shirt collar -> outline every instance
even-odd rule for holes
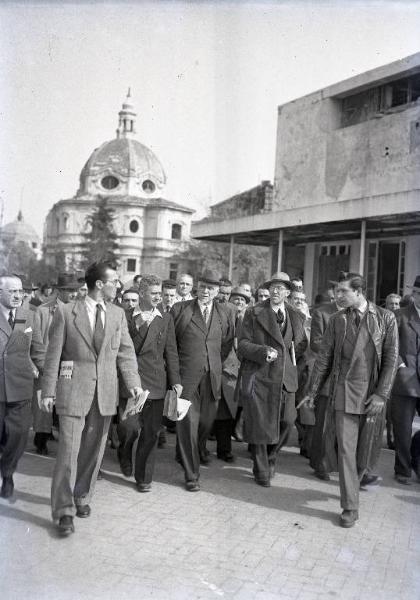
[[[277,314],[279,310],[283,313],[283,316],[285,313],[285,308],[283,304],[283,306],[279,305],[272,305],[270,301],[270,306],[274,313],[275,312]]]
[[[201,312],[203,312],[206,307],[207,307],[210,312],[212,310],[213,302],[214,301],[209,302],[208,304],[204,304],[201,300],[197,299],[198,304],[200,308]]]
[[[135,308],[133,311],[132,316],[135,317],[135,316],[140,315],[144,317],[146,316],[151,319],[155,317],[159,317],[163,318],[162,314],[158,308],[157,307],[153,307],[153,309],[149,310],[142,310],[139,308]]]
[[[85,300],[86,305],[89,310],[91,311],[95,311],[96,309],[97,304],[100,304],[103,310],[106,311],[106,306],[104,300],[96,301],[93,299],[88,295],[86,295]]]
[[[6,321],[8,321],[10,313],[10,310],[12,310],[14,319],[16,318],[16,313],[17,309],[15,308],[7,308],[1,304],[0,303],[0,308],[4,317]]]

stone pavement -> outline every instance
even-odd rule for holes
[[[22,460],[15,479],[16,495],[12,501],[0,500],[0,600],[94,600],[154,599],[159,600],[233,599],[238,600],[365,600],[417,600],[420,596],[420,484],[416,482],[408,488],[393,481],[393,452],[382,451],[380,471],[384,479],[377,491],[361,492],[361,517],[355,528],[345,530],[336,525],[340,513],[337,476],[330,482],[321,482],[313,477],[307,463],[293,446],[283,450],[272,488],[256,486],[251,476],[251,463],[244,444],[234,444],[237,461],[231,466],[214,458],[210,466],[202,469],[200,493],[187,493],[182,486],[182,470],[174,461],[174,436],[168,435],[168,447],[159,451],[153,492],[139,495],[131,481],[120,475],[114,451],[108,449],[104,465],[105,478],[98,482],[90,519],[75,519],[76,533],[65,539],[58,539],[50,519],[49,492],[55,444],[51,443],[52,457],[41,457],[31,453],[31,444]]]

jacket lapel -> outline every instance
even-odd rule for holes
[[[0,311],[0,329],[2,329],[7,336],[10,337],[12,332],[12,330],[8,322],[5,318],[2,311]]]
[[[26,322],[28,317],[28,313],[29,309],[26,309],[21,306],[16,309],[15,316],[14,327],[13,331],[9,326],[10,331],[11,331],[8,343],[8,348],[11,348],[18,337],[18,334],[24,332],[26,326]]]
[[[285,345],[284,344],[283,338],[280,332],[275,312],[271,309],[270,304],[268,299],[268,302],[269,303],[255,309],[257,321],[267,333],[281,345]]]
[[[416,309],[414,305],[410,305],[410,311],[409,318],[408,322],[411,328],[420,336],[420,318]]]
[[[191,319],[191,321],[195,323],[207,337],[208,329],[207,331],[207,326],[201,313],[201,311],[197,301],[195,301],[194,306],[193,313]]]
[[[160,316],[155,316],[147,329],[145,336],[145,339],[142,346],[142,351],[146,349],[151,345],[158,335],[161,329],[163,322],[163,318],[159,317]]]
[[[104,337],[102,345],[98,356],[101,356],[115,330],[115,322],[116,324],[115,315],[115,311],[113,310],[114,306],[110,303],[106,303],[105,320]]]
[[[75,327],[79,332],[80,334],[94,354],[96,354],[93,345],[93,333],[90,325],[86,307],[84,301],[76,301],[73,308],[74,319],[74,323]]]

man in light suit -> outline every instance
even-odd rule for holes
[[[205,445],[216,415],[221,389],[222,363],[227,357],[232,347],[234,332],[234,325],[231,315],[223,305],[214,302],[219,290],[219,276],[213,271],[206,271],[198,280],[197,299],[176,303],[171,310],[174,319],[180,365],[181,382],[183,386],[183,397],[193,403],[183,420],[177,422],[178,453],[185,472],[186,490],[194,492],[200,490],[199,479],[199,461],[208,462]]]
[[[90,516],[90,503],[104,451],[111,418],[116,412],[118,397],[117,365],[124,381],[131,394],[137,397],[141,391],[136,359],[124,312],[112,303],[116,293],[118,279],[115,271],[107,263],[95,263],[88,268],[85,275],[88,291],[85,299],[57,307],[51,324],[42,385],[42,407],[51,412],[54,401],[60,422],[60,431],[56,463],[52,481],[51,501],[53,519],[58,521],[58,530],[63,536],[74,532],[73,518],[75,514],[81,518]]]
[[[11,275],[0,276],[0,438],[4,434],[4,444],[0,464],[2,480],[1,497],[8,498],[12,496],[14,488],[13,476],[18,462],[24,451],[31,422],[31,402],[34,379],[38,374],[38,368],[34,365],[43,354],[43,345],[41,339],[33,334],[33,323],[34,311],[21,306],[23,297],[22,281],[17,276]],[[30,359],[32,354],[34,362]]]

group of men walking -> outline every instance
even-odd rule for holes
[[[85,273],[86,293],[71,301],[57,301],[34,311],[22,306],[22,281],[13,275],[0,278],[0,410],[2,497],[13,495],[13,475],[26,444],[31,418],[31,400],[35,384],[34,414],[51,415],[54,406],[59,420],[59,438],[51,492],[52,515],[62,536],[74,532],[74,517],[87,518],[111,423],[118,411],[118,458],[123,475],[134,475],[138,492],[150,492],[167,391],[191,402],[187,415],[176,423],[176,458],[184,469],[186,491],[200,491],[200,463],[208,464],[206,443],[213,429],[216,436],[218,458],[232,461],[231,442],[235,422],[243,419],[243,438],[249,445],[256,484],[270,488],[280,448],[286,443],[300,411],[313,411],[316,423],[311,428],[310,462],[319,478],[328,479],[337,456],[342,510],[340,525],[350,528],[358,518],[360,480],[372,479],[381,445],[387,402],[391,395],[396,453],[395,472],[399,484],[411,482],[411,426],[420,399],[420,276],[413,287],[411,304],[395,314],[366,300],[366,282],[360,274],[342,273],[335,284],[335,300],[312,311],[312,334],[307,327],[310,318],[298,289],[293,302],[293,283],[285,272],[276,273],[260,289],[255,303],[246,285],[235,287],[209,269],[198,278],[194,297],[192,276],[182,274],[177,285],[152,275],[141,276],[122,296],[121,306],[115,301],[119,283],[116,271],[105,262],[90,266]],[[308,370],[309,344],[314,354]],[[133,470],[133,444],[138,436]]]

